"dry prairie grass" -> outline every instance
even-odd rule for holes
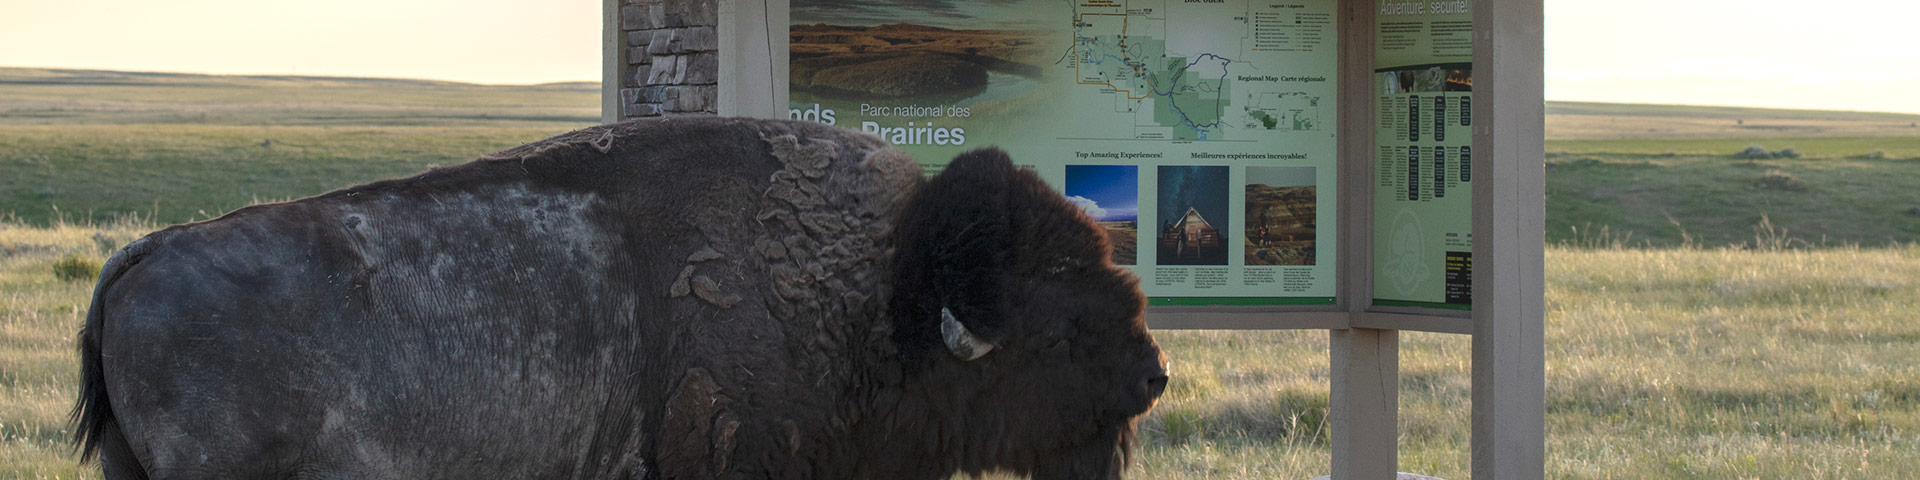
[[[1920,326],[1910,314],[1920,307],[1920,245],[1870,249],[1550,249],[1547,265],[1548,470],[1550,478],[1898,478],[1920,469],[1920,382]],[[1174,362],[1174,380],[1162,402],[1141,425],[1143,446],[1132,474],[1139,479],[1307,478],[1328,472],[1327,333],[1319,331],[1163,331],[1155,333]],[[60,223],[46,228],[0,222],[0,373],[0,478],[98,478],[74,462],[65,443],[76,369],[72,339],[83,319],[92,284],[56,280],[51,263],[68,252],[104,255],[154,227],[132,220],[94,226]],[[1469,465],[1469,338],[1455,335],[1406,333],[1401,336],[1401,470],[1465,479]]]

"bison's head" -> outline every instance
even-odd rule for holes
[[[981,150],[964,154],[914,195],[898,229],[893,337],[909,374],[933,396],[947,397],[933,402],[946,445],[958,455],[956,467],[969,472],[998,469],[1032,473],[1037,478],[1118,478],[1129,458],[1135,423],[1153,404],[1167,383],[1166,360],[1146,328],[1142,314],[1146,302],[1132,274],[1111,264],[1106,232],[1031,172],[1016,168],[1001,150]]]

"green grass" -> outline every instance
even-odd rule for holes
[[[63,213],[76,220],[100,221],[135,212],[167,224],[208,218],[257,201],[294,199],[364,182],[413,174],[432,166],[464,163],[482,155],[571,130],[575,125],[497,127],[342,126],[115,125],[64,125],[56,126],[10,126],[0,130],[0,213],[11,212],[23,221],[43,225]]]
[[[1550,249],[1547,261],[1548,478],[1903,478],[1919,468],[1920,426],[1920,328],[1909,315],[1920,303],[1920,246],[1878,249],[1766,250],[1696,249],[1626,250]],[[1144,424],[1143,478],[1304,478],[1325,473],[1329,458],[1324,430],[1289,427],[1325,419],[1328,369],[1325,332],[1155,332],[1175,364],[1175,379],[1162,403]],[[1469,468],[1470,339],[1455,335],[1406,333],[1401,336],[1401,470],[1466,479]],[[1183,439],[1163,432],[1183,423],[1204,425]]]
[[[463,163],[482,155],[598,123],[598,84],[584,83],[494,86],[418,80],[320,77],[235,76],[75,70],[0,68],[0,213],[30,224],[46,225],[58,217],[94,223],[134,212],[164,224],[201,220],[256,201],[294,199],[373,180],[414,174],[431,166]]]
[[[1920,246],[1807,250],[1663,249],[1641,250],[1551,248],[1547,260],[1548,477],[1556,478],[1901,478],[1920,468],[1920,391],[1920,326],[1909,313],[1920,307]],[[1304,331],[1160,331],[1155,333],[1174,363],[1174,379],[1161,403],[1142,424],[1142,445],[1134,477],[1163,479],[1244,478],[1303,478],[1328,473],[1327,333]],[[103,255],[154,227],[141,221],[95,227],[59,224],[51,228],[0,222],[0,478],[98,478],[76,466],[66,447],[65,416],[76,388],[72,339],[82,321],[92,284],[55,279],[52,264],[66,254]],[[1460,335],[1411,333],[1401,335],[1401,470],[1465,479],[1469,469],[1470,339]]]
[[[1819,121],[1881,121],[1898,123],[1920,121],[1920,115],[1901,113],[1786,109],[1745,107],[1674,105],[1548,101],[1544,113],[1551,115],[1625,116],[1702,119],[1753,119]]]
[[[1663,156],[1669,154],[1689,156],[1706,156],[1729,157],[1751,145],[1760,145],[1770,151],[1791,148],[1810,158],[1860,158],[1879,150],[1885,158],[1920,160],[1920,130],[1912,136],[1860,136],[1673,139],[1589,140],[1556,140],[1548,143],[1546,150],[1552,154],[1575,155]]]
[[[137,220],[93,227],[60,224],[49,227],[24,227],[16,223],[0,221],[0,478],[81,478],[83,472],[64,444],[71,434],[65,423],[77,388],[77,363],[74,341],[92,293],[93,282],[62,280],[55,275],[55,265],[61,257],[71,255],[103,257],[155,227]],[[83,476],[98,479],[97,470]]]
[[[1672,156],[1603,153],[1547,155],[1547,231],[1549,243],[1675,246],[1691,243],[1708,246],[1754,243],[1757,226],[1763,235],[1785,233],[1802,240],[1801,246],[1844,245],[1878,246],[1920,241],[1920,183],[1920,159],[1878,159],[1817,157],[1750,161],[1731,158],[1737,147],[1717,156],[1680,155]]]
[[[1717,246],[1756,243],[1756,236],[1793,235],[1798,246],[1847,245],[1882,246],[1920,240],[1920,163],[1920,115],[1746,108],[1549,102],[1547,106],[1546,181],[1548,242],[1589,246]],[[1792,149],[1802,158],[1753,160],[1735,158],[1735,154],[1755,144],[1771,152]]]

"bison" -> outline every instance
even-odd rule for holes
[[[1166,361],[1143,322],[1144,298],[1133,275],[1111,264],[1103,230],[1035,175],[993,148],[965,153],[931,179],[908,157],[871,136],[811,123],[708,118],[623,123],[584,129],[453,166],[289,202],[246,207],[212,220],[170,227],[133,242],[107,261],[79,337],[81,385],[73,420],[82,461],[97,452],[107,479],[284,478],[927,479],[1000,470],[1045,479],[1118,479],[1129,461],[1135,425],[1167,385]]]

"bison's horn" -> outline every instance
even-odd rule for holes
[[[992,344],[974,335],[962,324],[958,321],[950,310],[943,307],[941,313],[941,330],[946,343],[952,354],[966,361],[976,360],[996,347]]]

